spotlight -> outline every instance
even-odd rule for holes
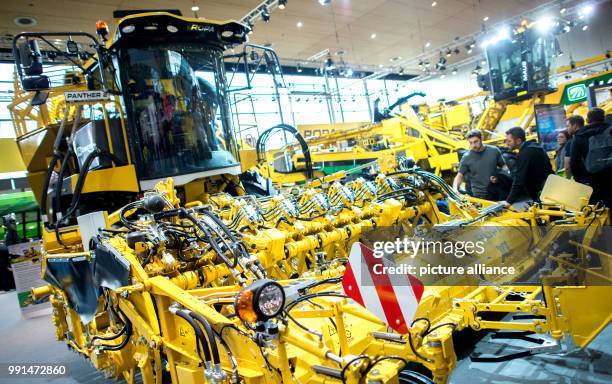
[[[545,32],[549,30],[553,27],[554,23],[553,19],[549,16],[544,16],[539,19],[536,22],[537,29],[542,32]]]
[[[376,33],[372,33],[370,36],[371,39],[375,39],[377,37]]]
[[[582,18],[590,16],[593,12],[594,8],[592,4],[587,4],[580,8],[579,14],[580,18]]]
[[[198,10],[200,9],[199,6],[195,5],[191,7],[191,10],[194,12],[200,11]]]
[[[510,30],[508,26],[502,26],[504,27],[500,28],[495,36],[482,42],[481,46],[484,48],[488,47],[490,45],[495,44],[503,40],[507,40],[510,39]]]
[[[325,70],[327,71],[331,71],[335,69],[336,67],[331,57],[328,57],[325,63]]]
[[[560,11],[561,14],[565,14],[567,10],[566,8],[561,8]]]
[[[282,10],[284,10],[285,9],[287,4],[287,0],[279,0],[278,3],[278,8]]]
[[[400,67],[398,73],[400,75],[404,75],[404,68]]]
[[[248,28],[249,26],[249,30],[248,34],[252,34],[253,32],[254,27],[254,23],[253,23],[252,19],[249,19],[248,23],[247,21]]]
[[[429,43],[428,41],[425,45],[425,48],[429,48],[431,45],[430,41]]]
[[[301,73],[303,70],[300,64],[298,63],[296,66],[296,71],[299,73]]]
[[[440,70],[444,70],[446,68],[445,65],[447,61],[442,55],[441,55],[437,64],[436,63],[436,67]]]
[[[564,33],[566,33],[570,32],[573,25],[574,24],[570,21],[566,22],[562,29],[563,34]]]
[[[588,25],[584,25],[582,28],[583,32],[584,31],[588,30]]]
[[[421,59],[418,64],[419,68],[423,68],[424,64],[424,63]]]
[[[269,22],[270,18],[270,14],[267,7],[265,6],[264,6],[261,12],[261,16],[263,21],[265,22]]]
[[[488,15],[487,17],[486,15],[483,19],[484,22],[488,21],[489,19]]]
[[[482,61],[481,59],[480,65],[484,66],[485,64],[486,66],[486,61],[484,58]]]
[[[296,25],[299,29],[300,28],[303,27],[303,23],[302,21],[298,21]]]
[[[426,68],[429,68],[431,65],[432,64],[428,61],[426,61],[424,65],[425,65]]]
[[[451,49],[449,47],[446,51],[446,57],[451,57],[452,53]]]
[[[458,72],[456,66],[454,69],[453,67],[452,74],[454,75],[458,74],[456,73]]]

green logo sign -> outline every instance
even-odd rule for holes
[[[567,97],[568,101],[573,102],[586,98],[586,92],[587,92],[585,84],[579,84],[572,86],[567,89]]]

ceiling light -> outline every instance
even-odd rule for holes
[[[418,64],[418,65],[421,69],[424,65],[424,64],[422,60],[420,60]]]
[[[451,57],[452,53],[451,49],[449,47],[446,51],[446,55],[447,57]]]
[[[486,16],[483,18],[483,22],[484,20],[485,22],[489,20],[489,18],[490,17]]]
[[[400,75],[404,75],[404,68],[400,67],[398,73]]]
[[[561,8],[560,11],[561,14],[565,14],[567,9],[565,8]]]
[[[303,70],[300,64],[298,63],[296,66],[296,71],[299,73],[301,73]]]
[[[303,26],[303,22],[299,21],[298,21],[296,25],[298,28],[302,28]]]
[[[588,25],[584,25],[582,28],[583,31],[586,31],[588,29]]]
[[[31,17],[27,16],[20,16],[22,17],[18,17],[13,20],[16,25],[21,26],[25,26],[29,27],[33,26],[37,24],[37,20]]]
[[[382,69],[384,66],[383,64],[379,64],[379,66],[378,67]]]
[[[431,66],[431,63],[428,61],[425,62],[425,67],[427,67],[427,68]]]
[[[278,8],[282,10],[284,10],[286,6],[287,2],[287,0],[279,0],[278,3]]]
[[[200,11],[198,10],[200,9],[199,6],[195,5],[191,7],[191,10],[194,12]]]
[[[319,0],[319,4],[323,6],[325,6],[330,4],[332,0]]]
[[[437,1],[433,1],[431,4],[432,7],[435,7],[437,5]]]
[[[487,63],[485,59],[482,59],[480,63],[482,66],[486,65]]]
[[[432,43],[428,42],[425,44],[425,48],[427,48],[431,46],[431,44]]]
[[[458,74],[456,73],[458,72],[456,66],[454,69],[453,67],[452,74],[454,75]]]
[[[375,39],[377,37],[376,33],[372,33],[370,36],[371,39]]]

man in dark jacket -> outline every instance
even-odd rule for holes
[[[506,133],[506,144],[512,149],[519,149],[517,160],[513,174],[513,180],[511,189],[506,201],[509,205],[518,201],[527,199],[536,200],[538,197],[548,176],[553,173],[549,157],[541,146],[533,140],[526,141],[525,131],[519,127],[510,128]]]
[[[570,165],[574,179],[578,182],[589,185],[593,187],[593,193],[591,197],[591,203],[595,203],[601,200],[605,200],[609,205],[609,196],[610,192],[608,189],[610,185],[610,172],[603,172],[596,174],[590,174],[585,167],[585,161],[589,148],[589,138],[602,132],[609,126],[605,121],[605,113],[603,109],[599,108],[592,108],[587,115],[587,124],[581,129],[576,132],[572,140],[570,159]]]

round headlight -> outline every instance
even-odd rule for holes
[[[236,312],[240,319],[246,322],[264,321],[276,316],[282,311],[285,301],[285,294],[281,285],[273,280],[265,279],[254,282],[241,290],[236,297],[235,306]]]
[[[284,301],[284,293],[282,287],[276,283],[274,284],[268,284],[261,290],[257,299],[257,305],[260,311],[264,316],[269,317],[274,317],[279,314],[283,307]]]

